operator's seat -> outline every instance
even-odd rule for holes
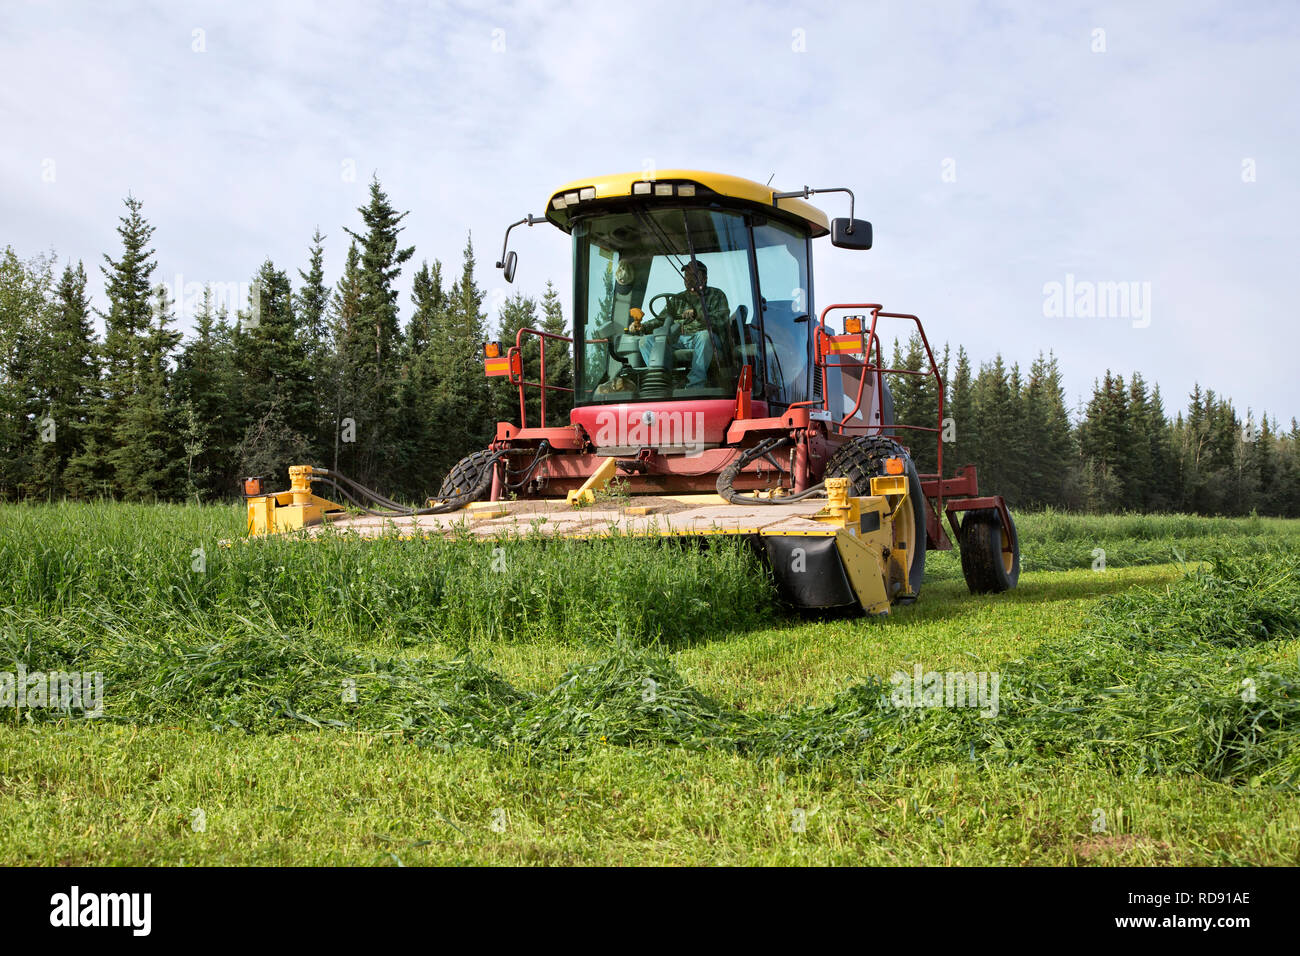
[[[736,309],[732,316],[728,332],[733,342],[734,350],[738,357],[740,365],[751,364],[753,359],[759,354],[761,345],[758,326],[751,318],[747,306],[741,303]]]
[[[749,311],[746,305],[740,304],[729,317],[724,327],[715,322],[713,329],[715,346],[710,371],[735,368],[745,364],[745,360],[755,354],[756,344],[742,340],[740,330],[744,328],[744,339],[748,340],[757,332],[756,327],[749,325]],[[673,354],[674,369],[679,372],[688,371],[694,357],[691,349],[674,349]]]
[[[713,323],[714,353],[710,365],[710,377],[724,370],[733,371],[757,352],[757,326],[750,324],[749,308],[741,303],[724,323]],[[638,344],[641,336],[623,335],[618,338],[612,350],[614,355],[647,395],[657,396],[669,387],[664,378],[647,365],[641,356]],[[694,360],[693,350],[686,348],[675,348],[664,364],[672,369],[669,380],[687,375]],[[667,339],[671,336],[671,322],[649,334]],[[745,329],[743,342],[740,328]]]

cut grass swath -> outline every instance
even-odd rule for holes
[[[1023,764],[1054,762],[1067,753],[1126,774],[1198,773],[1219,780],[1294,788],[1300,780],[1300,677],[1295,660],[1278,658],[1279,642],[1300,636],[1300,550],[1256,555],[1224,555],[1161,592],[1135,591],[1102,601],[1085,630],[1002,667],[1000,714],[991,720],[966,709],[904,710],[889,705],[886,684],[876,678],[847,688],[826,705],[765,713],[740,712],[697,691],[653,648],[621,646],[604,659],[574,667],[549,693],[519,691],[467,654],[450,661],[363,656],[307,633],[238,634],[228,637],[186,636],[158,628],[143,635],[125,623],[83,615],[73,623],[9,619],[0,638],[0,654],[33,670],[104,670],[110,719],[128,722],[201,721],[211,728],[270,733],[307,725],[381,733],[436,747],[524,748],[541,760],[564,759],[598,746],[676,746],[782,759],[790,768],[839,767],[859,774],[888,772],[893,766],[970,760]],[[348,704],[342,692],[345,680],[355,682],[357,704]],[[51,711],[23,711],[27,719],[51,719]]]

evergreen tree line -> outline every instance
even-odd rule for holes
[[[1068,405],[1056,356],[1039,354],[1025,373],[1016,363],[1008,367],[1000,355],[975,370],[964,348],[958,348],[954,366],[947,344],[937,362],[945,385],[943,473],[951,476],[960,465],[975,464],[981,493],[1002,493],[1013,506],[1097,512],[1181,512],[1228,515],[1264,514],[1300,517],[1300,426],[1294,416],[1285,432],[1275,418],[1247,410],[1244,416],[1215,391],[1194,386],[1187,409],[1169,419],[1160,390],[1135,372],[1128,380],[1107,370],[1087,401],[1072,409]],[[932,376],[891,376],[897,421],[939,428],[938,389]],[[936,471],[937,442],[932,434],[899,429],[898,439],[909,446],[921,472]],[[894,342],[893,368],[929,371],[921,339],[914,334],[905,346]]]
[[[489,443],[499,420],[518,420],[517,392],[503,380],[484,377],[482,347],[489,330],[471,241],[467,241],[459,274],[448,285],[441,262],[422,262],[413,274],[410,315],[402,325],[395,282],[415,251],[400,244],[403,220],[376,180],[360,214],[338,282],[327,285],[322,234],[317,229],[296,280],[272,261],[263,262],[234,311],[208,285],[195,309],[193,335],[175,332],[176,304],[157,278],[152,232],[139,200],[129,196],[119,225],[120,251],[102,262],[108,308],[101,313],[105,334],[97,337],[84,264],[67,264],[58,276],[52,255],[21,260],[10,246],[0,256],[0,500],[113,497],[129,500],[215,500],[233,497],[243,476],[266,475],[272,487],[286,486],[288,464],[311,463],[337,470],[392,497],[418,502],[438,490],[442,477],[460,457]],[[549,284],[542,301],[518,293],[504,300],[499,311],[501,337],[512,344],[520,327],[567,334],[559,296]],[[565,351],[547,349],[547,381],[567,386],[571,376]],[[567,421],[569,394],[549,392],[547,423]],[[525,337],[525,374],[533,381],[540,375],[537,337]],[[531,425],[540,409],[529,407]]]
[[[489,443],[498,421],[519,421],[518,393],[505,379],[484,377],[482,343],[490,336],[472,243],[467,240],[459,273],[448,283],[441,262],[424,262],[414,271],[408,318],[401,323],[396,282],[415,251],[399,242],[404,219],[374,180],[337,281],[327,285],[322,233],[315,231],[296,279],[270,260],[263,262],[234,311],[208,287],[196,307],[192,335],[176,332],[176,304],[157,280],[153,233],[138,199],[128,196],[118,228],[122,248],[101,263],[108,305],[98,337],[83,263],[58,268],[52,254],[21,260],[10,246],[0,256],[0,500],[114,497],[127,500],[216,500],[232,498],[243,475],[266,475],[274,487],[284,486],[289,463],[313,463],[339,471],[392,497],[418,502],[437,491],[442,477],[460,457]],[[1276,418],[1238,413],[1229,401],[1197,385],[1186,410],[1168,418],[1160,391],[1135,373],[1128,380],[1107,371],[1080,408],[1068,407],[1056,357],[1039,355],[1026,372],[998,357],[974,370],[964,349],[944,348],[940,362],[945,389],[944,474],[968,462],[977,466],[981,491],[1003,493],[1012,505],[1106,512],[1123,510],[1300,516],[1300,430],[1294,417],[1284,432]],[[541,300],[517,293],[500,303],[495,339],[509,346],[523,327],[567,335],[558,293],[549,283]],[[941,427],[933,377],[892,376],[897,421]],[[924,473],[937,470],[934,435],[899,431]],[[547,382],[572,387],[569,351],[555,342],[546,352]],[[894,343],[893,367],[928,370],[919,336]],[[567,423],[569,393],[547,393],[546,425]],[[523,338],[524,378],[540,379],[538,338]],[[529,426],[541,421],[540,394],[529,388],[524,409]]]

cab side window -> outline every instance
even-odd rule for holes
[[[770,222],[753,229],[760,290],[764,301],[763,321],[766,361],[766,399],[780,405],[788,405],[807,400],[811,339],[811,307],[808,279],[806,235],[780,223]]]

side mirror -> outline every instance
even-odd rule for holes
[[[515,253],[508,250],[510,232],[518,225],[525,225],[530,226],[548,221],[543,217],[536,217],[530,214],[507,227],[503,241],[502,257],[496,264],[496,268],[502,269],[506,283],[512,283],[516,270],[517,258]]]
[[[508,283],[512,283],[515,275],[517,260],[517,255],[515,251],[508,252],[504,261],[503,268],[504,279]]]
[[[840,248],[859,249],[870,249],[872,245],[873,235],[871,223],[864,220],[845,218],[836,218],[831,221],[831,240],[833,245]]]

